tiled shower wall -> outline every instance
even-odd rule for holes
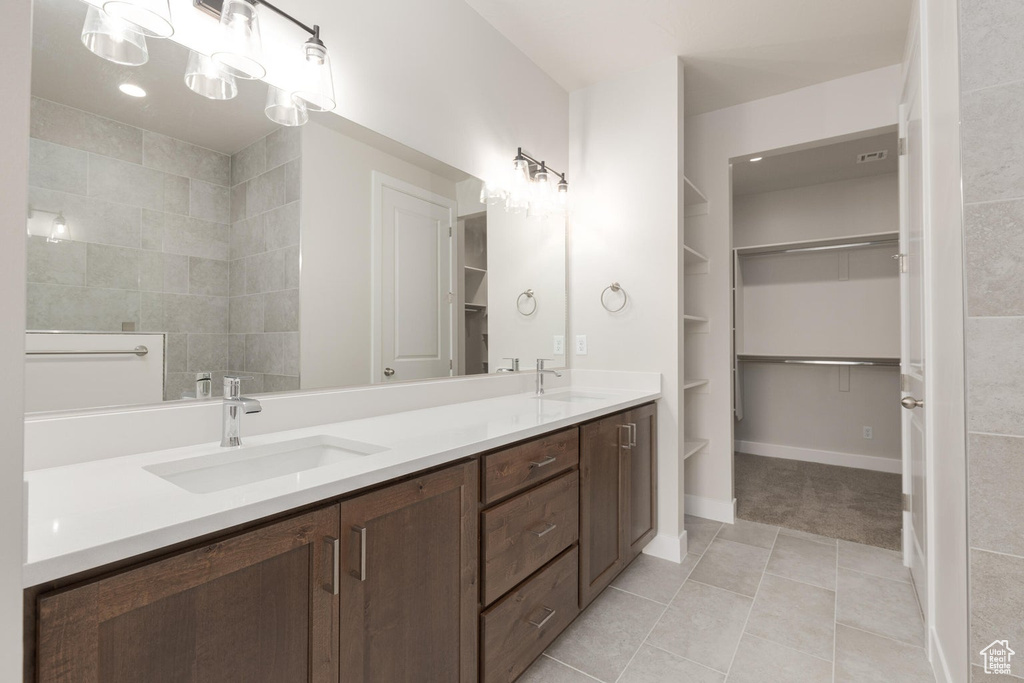
[[[195,371],[215,372],[215,392],[220,392],[220,377],[228,368],[228,324],[231,158],[226,155],[35,97],[31,109],[30,206],[41,211],[63,211],[70,225],[72,240],[51,245],[44,237],[30,236],[28,247],[27,328],[31,330],[122,331],[122,323],[134,323],[137,330],[167,333],[165,398],[174,399],[193,389]]]
[[[979,652],[995,640],[1007,640],[1017,655],[1012,662],[1014,678],[1024,680],[1024,390],[1024,38],[1024,4],[1019,0],[960,0],[961,68],[961,98],[967,315],[966,330],[970,575],[970,612],[972,679],[986,681]]]
[[[243,383],[243,390],[249,392],[267,392],[299,389],[299,342],[300,128],[282,128],[231,156],[230,325],[228,366],[231,371],[254,377]]]

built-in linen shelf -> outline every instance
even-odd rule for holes
[[[686,314],[683,317],[685,323],[689,324],[690,323],[708,323],[708,318],[706,317]]]
[[[708,213],[708,200],[704,193],[699,190],[694,183],[684,176],[684,216],[693,216],[704,215]]]
[[[467,302],[465,304],[465,309],[468,311],[481,311],[486,310],[487,306],[484,304],[479,304]]]
[[[700,451],[708,445],[709,441],[705,439],[696,439],[692,440],[684,440],[683,458],[684,460]]]
[[[800,356],[737,354],[737,360],[741,362],[766,364],[771,363],[801,365],[843,366],[865,366],[900,367],[900,359],[895,357],[813,356]]]
[[[684,327],[684,333],[690,333],[705,334],[709,333],[709,321],[707,317],[692,315],[683,315]]]
[[[703,386],[709,383],[709,379],[685,379],[683,387],[684,391],[687,390]]]
[[[486,274],[487,270],[485,269],[466,265],[468,266],[464,266],[466,273],[482,274]]]
[[[683,245],[684,265],[684,272],[687,274],[702,274],[708,272],[709,259],[704,255],[688,246]]]
[[[818,251],[827,251],[863,248],[898,244],[898,232],[883,232],[821,239],[776,243],[734,248],[735,253],[740,256],[753,256],[767,254],[796,253]]]

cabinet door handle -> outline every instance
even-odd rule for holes
[[[630,447],[635,447],[637,444],[637,427],[636,423],[629,423],[628,425],[630,432]]]
[[[632,442],[630,424],[625,424],[623,425],[619,425],[619,430],[625,429],[627,433],[625,444],[621,444],[621,433],[620,436],[620,442],[621,448],[626,449],[631,449],[633,444]]]
[[[354,525],[351,530],[359,535],[360,550],[359,551],[359,568],[350,571],[351,575],[361,581],[366,581],[366,560],[367,552],[366,537],[367,529],[362,526]]]
[[[329,555],[331,566],[331,582],[324,588],[333,595],[338,595],[340,588],[340,539],[328,536],[324,536],[324,541]]]
[[[535,530],[531,529],[530,532],[537,536],[538,538],[546,535],[555,529],[558,525],[551,523],[545,523],[545,527],[541,530]]]
[[[528,620],[528,623],[540,630],[555,614],[557,611],[551,608],[545,607],[543,609],[546,613],[544,617],[540,621],[536,621],[532,619]]]
[[[551,456],[547,456],[539,461],[531,461],[531,465],[535,467],[540,468],[551,464],[556,462],[558,458]]]

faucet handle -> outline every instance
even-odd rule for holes
[[[223,392],[224,398],[239,398],[241,394],[241,381],[254,379],[253,376],[229,375],[225,375],[223,379]]]
[[[543,370],[545,362],[550,362],[554,359],[544,358],[538,358],[536,361],[536,366],[538,370]]]

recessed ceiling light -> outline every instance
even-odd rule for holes
[[[139,98],[145,97],[147,93],[144,89],[139,86],[129,83],[124,83],[119,86],[119,90],[123,93],[132,97]]]
[[[762,157],[755,157],[748,160],[751,162],[757,162],[762,160],[764,158]]]

